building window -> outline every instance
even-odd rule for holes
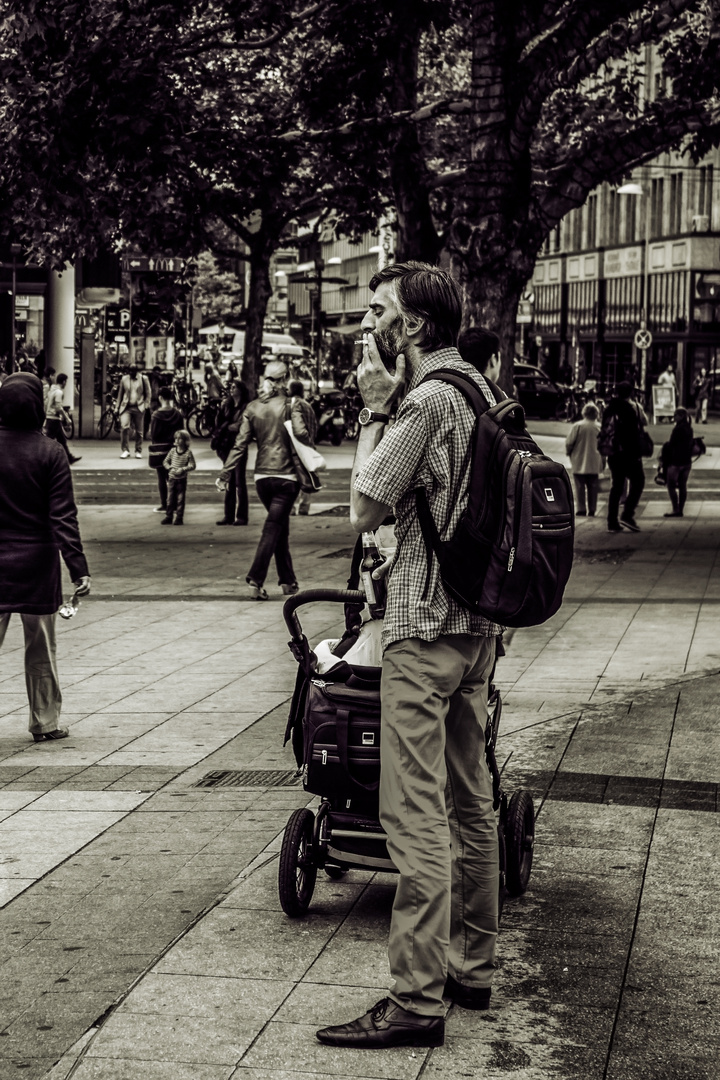
[[[590,280],[589,281],[575,282],[570,283],[568,294],[568,324],[581,333],[596,333],[598,320],[598,280]]]
[[[609,278],[606,283],[605,312],[605,328],[610,333],[632,333],[639,325],[642,315],[642,289],[643,279],[639,276]]]
[[[616,246],[620,241],[620,220],[619,216],[620,206],[620,201],[614,189],[608,189],[607,217],[607,234],[606,243],[610,246]]]
[[[671,235],[675,235],[680,234],[683,230],[683,216],[682,212],[683,190],[683,173],[675,173],[670,178],[670,205],[669,210],[670,214],[669,225],[669,230]]]
[[[581,209],[577,209],[571,212],[570,229],[570,234],[571,250],[578,251],[582,249],[582,213]]]
[[[538,333],[556,335],[560,333],[562,317],[562,288],[560,284],[538,286],[535,290],[535,328]]]
[[[597,195],[591,195],[587,201],[587,248],[591,250],[597,246]]]
[[[624,200],[625,204],[624,233],[624,242],[629,243],[634,242],[636,238],[637,208],[638,198],[635,196],[630,196]]]
[[[656,238],[663,235],[663,213],[664,191],[664,181],[662,178],[652,179],[651,196],[651,215],[650,228],[651,238]]]
[[[712,215],[712,196],[713,174],[713,166],[709,165],[697,169],[697,208],[696,213],[700,216],[704,216],[708,218],[708,224],[710,227]]]
[[[654,332],[667,333],[684,333],[687,328],[688,306],[688,276],[686,270],[668,273],[650,275],[648,327]]]

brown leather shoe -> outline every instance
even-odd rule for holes
[[[457,982],[452,976],[448,974],[444,990],[443,997],[450,1000],[462,1008],[474,1010],[487,1010],[490,1006],[491,988],[477,988],[467,987]]]
[[[384,1048],[396,1046],[436,1047],[444,1044],[444,1017],[426,1017],[406,1010],[385,997],[363,1016],[348,1024],[324,1028],[316,1032],[316,1037],[323,1044],[340,1047],[369,1048]]]

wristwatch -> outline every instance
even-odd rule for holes
[[[365,407],[358,413],[358,421],[361,426],[366,426],[374,422],[388,423],[389,419],[389,415],[384,413],[376,412],[366,407]]]

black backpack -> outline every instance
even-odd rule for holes
[[[469,501],[452,538],[442,542],[433,519],[424,486],[415,489],[419,520],[428,553],[428,583],[433,552],[437,556],[445,590],[462,606],[506,627],[525,627],[543,623],[559,609],[572,566],[574,529],[573,496],[566,468],[544,455],[525,427],[525,412],[517,401],[502,396],[498,388],[488,383],[498,403],[491,407],[475,380],[455,370],[439,369],[421,381],[446,381],[464,395],[476,415],[469,486]]]

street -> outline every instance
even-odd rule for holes
[[[352,870],[337,882],[320,875],[307,919],[293,922],[282,913],[277,896],[277,860],[283,829],[292,808],[315,803],[291,777],[295,759],[282,741],[296,671],[275,579],[267,579],[272,602],[259,604],[246,599],[245,576],[265,512],[254,498],[247,528],[217,528],[216,458],[199,443],[184,529],[161,529],[152,509],[154,477],[143,460],[121,470],[113,444],[75,443],[84,460],[73,471],[94,591],[73,619],[59,624],[59,668],[71,738],[54,745],[29,742],[19,619],[12,620],[0,662],[0,1077],[94,1080],[299,1080],[300,1076],[488,1078],[607,1080],[716,1080],[719,1045],[717,940],[720,645],[716,628],[720,591],[720,425],[707,427],[709,452],[693,470],[684,519],[666,521],[667,493],[648,480],[635,534],[607,534],[604,515],[606,480],[597,519],[578,519],[575,565],[562,609],[545,625],[512,633],[496,677],[504,702],[498,755],[506,791],[529,787],[537,813],[535,862],[527,894],[505,905],[491,1011],[450,1010],[445,1046],[434,1050],[347,1051],[320,1046],[314,1028],[354,1017],[383,995],[388,985],[386,943],[394,878]],[[353,537],[345,511],[353,446],[325,452],[330,465],[311,517],[291,519],[291,545],[301,588],[345,586]],[[300,612],[310,642],[338,635],[342,609],[325,603]],[[564,430],[532,425],[545,449],[562,459]]]

